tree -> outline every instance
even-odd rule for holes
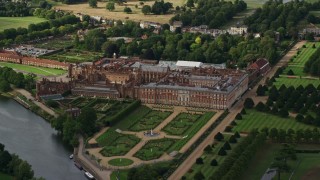
[[[239,113],[238,113],[235,118],[235,119],[240,120],[242,120],[242,115]]]
[[[187,0],[186,6],[191,8],[194,7],[194,0]]]
[[[259,111],[264,111],[265,105],[261,102],[259,102],[256,106],[255,108]]]
[[[26,162],[27,161],[22,161],[18,167],[16,174],[15,172],[15,177],[19,180],[23,180],[32,179],[34,175],[34,173],[32,169],[31,170],[31,165]]]
[[[7,166],[12,159],[12,158],[9,152],[5,150],[1,150],[0,153],[0,170],[1,172],[5,172],[7,170]]]
[[[218,132],[215,136],[214,139],[218,141],[220,141],[224,139],[224,135],[223,137],[222,133]]]
[[[234,134],[235,138],[240,138],[241,137],[238,131],[237,130]]]
[[[108,2],[106,6],[106,9],[110,11],[113,11],[115,8],[115,3],[113,2]]]
[[[294,75],[294,72],[290,69],[287,73],[287,75]]]
[[[207,146],[206,147],[204,150],[207,154],[208,153],[212,152],[212,147],[209,145]]]
[[[265,94],[265,88],[260,84],[257,89],[256,94],[257,92],[257,96],[264,96]]]
[[[151,7],[148,5],[144,5],[141,10],[144,15],[152,13],[151,12]]]
[[[227,142],[226,141],[223,147],[225,150],[230,150],[231,148],[230,144]]]
[[[128,14],[132,12],[131,8],[127,7],[125,7],[124,9],[124,13],[125,12]]]
[[[289,116],[288,110],[286,108],[282,108],[281,110],[280,108],[279,115],[284,118],[285,118]]]
[[[272,128],[269,133],[269,137],[274,141],[278,138],[278,130],[276,128]]]
[[[244,107],[241,111],[241,114],[245,115],[246,113],[246,111]]]
[[[88,3],[89,1],[89,6],[93,8],[96,8],[97,6],[97,0],[89,0]]]
[[[5,80],[1,80],[0,78],[0,91],[5,92],[7,92],[11,90],[10,84]]]
[[[194,179],[197,180],[201,180],[205,179],[205,176],[201,173],[203,172],[199,171],[194,175]]]
[[[81,131],[89,136],[93,135],[96,131],[96,127],[95,122],[97,120],[97,116],[95,111],[94,109],[89,107],[86,107],[82,109],[80,114],[78,118],[77,119],[78,122],[80,123]]]
[[[56,108],[59,107],[59,103],[56,101],[52,100],[48,100],[47,102],[46,100],[46,105],[47,105],[52,108]]]
[[[196,159],[196,164],[204,164],[203,159],[200,157]]]
[[[246,98],[244,103],[244,107],[247,109],[250,109],[254,107],[254,103],[252,99],[250,98]]]
[[[213,159],[210,164],[212,166],[217,166],[218,164],[219,163],[215,160],[217,159]]]
[[[229,142],[229,143],[233,143],[231,144],[237,143],[237,140],[235,136],[233,134],[231,137],[230,135]]]
[[[223,147],[221,147],[218,153],[218,155],[223,156],[227,155],[227,153]]]

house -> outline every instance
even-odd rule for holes
[[[173,32],[178,28],[181,28],[183,25],[182,21],[174,21],[172,25],[170,27],[170,31]]]
[[[264,76],[271,68],[268,60],[264,58],[261,58],[255,61],[255,62],[248,66],[247,70],[249,73],[249,82],[251,82],[255,79],[260,76]]]

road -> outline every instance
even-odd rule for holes
[[[40,102],[35,99],[31,94],[32,93],[30,93],[24,89],[20,89],[17,88],[13,90],[21,94],[26,97],[26,98],[30,100],[39,107],[45,111],[49,114],[55,117],[59,116],[51,109],[47,107],[47,106]]]
[[[78,150],[75,154],[75,159],[76,161],[81,163],[85,170],[89,171],[92,175],[94,175],[96,179],[101,180],[109,180],[111,175],[112,171],[104,170],[100,168],[96,165],[94,164],[89,160],[82,154],[84,146],[83,139],[83,137],[80,137],[79,140],[79,148],[76,150]]]
[[[196,161],[196,159],[202,155],[203,151],[203,150],[207,145],[212,144],[214,140],[214,136],[219,132],[223,132],[228,125],[234,120],[236,115],[242,110],[243,106],[243,100],[250,97],[251,98],[256,102],[257,101],[256,90],[259,84],[264,84],[266,79],[267,78],[271,78],[274,74],[276,72],[277,68],[282,66],[289,62],[292,57],[296,54],[297,50],[297,48],[301,48],[306,42],[305,41],[301,41],[296,44],[275,66],[268,72],[252,90],[247,91],[241,100],[239,101],[229,110],[230,112],[227,116],[209,135],[188,157],[176,170],[168,179],[169,180],[176,180],[181,179],[182,175],[183,177]]]

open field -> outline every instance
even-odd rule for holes
[[[247,171],[251,173],[244,173],[242,178],[242,180],[253,179],[260,179],[271,164],[275,156],[275,152],[281,148],[280,144],[267,143],[263,146],[262,146],[252,159]],[[297,153],[298,160],[295,161],[289,160],[288,163],[294,172],[292,179],[296,180],[305,179],[319,179],[314,177],[320,177],[318,176],[314,176],[315,174],[319,175],[320,163],[320,156],[316,153]],[[297,145],[297,149],[320,149],[320,145]],[[286,173],[281,173],[281,180],[286,180],[290,178],[291,172]],[[301,161],[299,165],[300,159]]]
[[[13,180],[14,178],[13,177],[6,174],[4,174],[0,172],[0,179],[3,180]]]
[[[30,16],[32,17],[0,17],[0,31],[2,31],[6,29],[13,28],[17,28],[22,27],[27,28],[29,24],[33,24],[45,21],[47,20],[43,18],[34,17]]]
[[[299,129],[315,128],[312,126],[308,125],[298,122],[293,118],[283,118],[267,113],[259,112],[255,110],[247,110],[247,114],[241,116],[244,118],[241,120],[236,120],[237,125],[232,129],[235,133],[235,131],[242,132],[249,132],[253,129],[258,128],[256,129],[261,129],[265,127],[282,129],[286,130],[290,128],[294,130]]]
[[[21,71],[28,73],[33,73],[39,75],[47,76],[51,76],[60,75],[66,73],[66,71],[65,70],[49,68],[40,67],[24,65],[20,64],[9,63],[5,62],[0,62],[0,66],[9,67],[16,70]]]
[[[72,63],[79,63],[83,62],[92,61],[96,60],[102,57],[103,55],[102,53],[85,51],[74,49],[69,49],[71,50],[67,50],[55,53],[47,56],[43,56],[43,58],[45,58],[60,61],[64,61]]]
[[[134,162],[130,159],[122,158],[117,158],[113,159],[108,162],[110,165],[117,166],[127,166],[132,164]]]
[[[88,3],[77,4],[71,5],[64,5],[66,4],[54,6],[56,7],[55,8],[63,10],[71,11],[74,13],[80,13],[87,14],[93,16],[100,16],[109,19],[123,20],[144,21],[149,21],[163,23],[168,23],[170,19],[174,16],[174,14],[156,15],[144,15],[141,11],[142,6],[140,5],[138,0],[131,0],[133,1],[128,1],[128,3],[123,4],[125,5],[120,6],[116,3],[115,4],[115,10],[113,11],[106,10],[106,6],[107,2],[98,2],[97,6],[99,6],[97,8],[93,8],[89,7]],[[183,4],[184,0],[170,0],[165,2],[171,2],[173,3],[173,7],[180,6]],[[126,14],[123,10],[126,4],[127,7],[131,8],[132,12],[131,14]],[[151,5],[155,2],[153,1],[146,1],[145,0],[144,5]],[[135,5],[138,5],[138,8],[135,8]]]
[[[305,87],[306,86],[310,84],[312,84],[316,87],[318,87],[320,83],[320,80],[318,79],[303,79],[298,77],[294,78],[280,77],[281,78],[276,78],[276,82],[273,83],[273,85],[275,85],[278,89],[282,84],[286,85],[286,87],[292,86],[297,87],[301,85]]]

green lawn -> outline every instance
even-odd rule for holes
[[[0,66],[10,67],[11,68],[19,71],[23,71],[27,73],[34,73],[34,74],[46,76],[59,75],[66,73],[66,71],[65,70],[49,68],[40,67],[24,65],[20,64],[8,63],[4,62],[0,62]]]
[[[201,116],[202,115],[196,114],[185,113],[181,113],[175,117],[170,123],[165,126],[162,130],[163,131],[170,135],[187,135],[187,131],[193,126],[194,126],[197,121]]]
[[[123,158],[116,158],[111,160],[107,163],[114,166],[127,166],[133,164],[133,161],[131,159]]]
[[[286,85],[286,87],[292,86],[297,87],[301,85],[305,87],[306,86],[310,84],[313,84],[316,88],[320,84],[320,80],[318,79],[300,79],[300,77],[295,78],[279,77],[281,78],[276,78],[276,82],[273,83],[273,85],[275,85],[278,89],[282,84]]]
[[[238,120],[236,121],[237,125],[233,128],[233,131],[244,132],[249,132],[253,129],[258,128],[256,129],[261,129],[265,127],[282,129],[286,130],[290,128],[294,130],[300,129],[315,128],[312,126],[308,125],[298,122],[293,118],[283,118],[267,113],[259,112],[255,110],[247,110],[247,114],[246,115],[242,115],[243,119],[242,120]]]
[[[306,48],[302,48],[300,49],[300,53],[295,55],[295,57],[288,63],[288,67],[285,69],[283,74],[287,74],[287,72],[291,69],[294,73],[294,75],[299,76],[307,76],[307,74],[303,72],[304,66],[305,64],[313,53],[315,52],[320,45],[320,43],[318,42],[308,42],[304,45],[306,45]],[[312,48],[313,44],[315,44],[316,48]]]
[[[3,180],[12,180],[15,179],[11,176],[0,172],[0,179]]]
[[[129,170],[118,170],[116,171],[112,171],[112,175],[111,173],[110,178],[112,180],[126,180],[128,175]]]
[[[272,163],[274,159],[276,152],[281,148],[281,144],[267,143],[262,146],[252,159],[248,167],[247,172],[251,173],[244,173],[241,180],[249,180],[260,179],[268,168]],[[306,177],[302,178],[309,170],[316,169],[319,171],[320,165],[320,159],[319,154],[312,153],[306,154],[308,153],[297,153],[298,160],[294,161],[291,160],[287,162],[294,171],[292,178],[294,180],[306,179]],[[297,149],[320,149],[320,145],[313,145],[307,144],[309,145],[297,145]],[[286,173],[281,173],[281,180],[286,180],[290,178],[291,172]],[[310,176],[308,179],[312,179]],[[299,165],[300,159],[301,161]]]
[[[27,28],[29,24],[35,24],[41,22],[47,21],[47,20],[43,18],[33,17],[0,17],[0,31],[2,31],[6,29],[12,28],[16,28],[21,27]]]

